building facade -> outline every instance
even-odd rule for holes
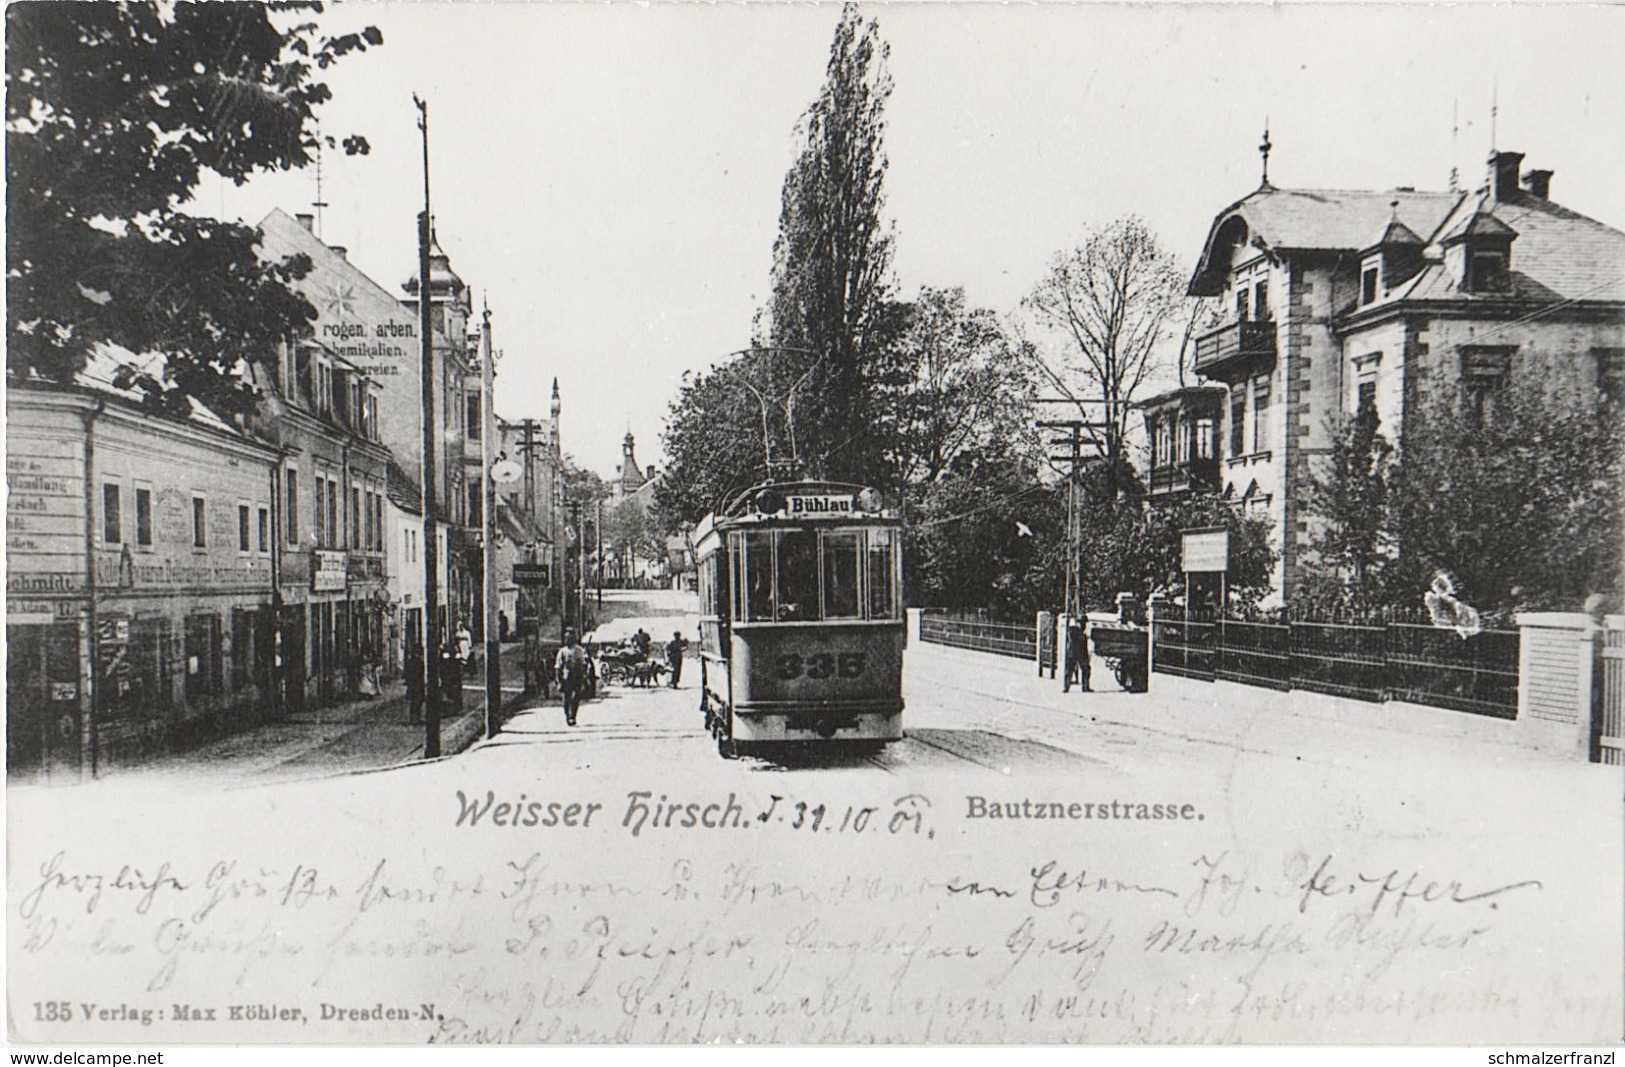
[[[188,419],[158,417],[141,406],[138,393],[115,385],[121,368],[143,362],[128,352],[103,348],[70,387],[10,378],[7,393],[7,732],[8,771],[83,771],[189,739],[249,727],[274,711],[273,474],[279,451],[195,404]]]
[[[1503,389],[1566,389],[1576,404],[1595,405],[1606,390],[1619,388],[1625,339],[1625,233],[1563,207],[1550,198],[1552,171],[1530,170],[1519,183],[1520,154],[1495,152],[1482,188],[1440,192],[1277,189],[1268,182],[1215,217],[1187,292],[1218,303],[1212,322],[1195,340],[1195,372],[1222,389],[1219,474],[1223,496],[1271,523],[1280,557],[1275,577],[1278,600],[1291,598],[1313,537],[1313,519],[1305,510],[1305,492],[1316,457],[1326,454],[1342,421],[1365,407],[1377,415],[1386,432],[1400,444],[1428,398],[1452,394],[1487,411]]]

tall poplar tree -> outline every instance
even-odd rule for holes
[[[770,311],[772,344],[791,350],[802,369],[795,410],[797,445],[806,473],[860,481],[882,480],[873,463],[888,450],[874,439],[881,423],[872,410],[879,379],[886,374],[887,349],[900,324],[890,312],[892,235],[883,219],[885,105],[893,88],[887,69],[888,50],[874,20],[864,21],[851,4],[846,5],[832,41],[824,86],[801,120],[803,148],[784,180],[779,235],[775,248]]]

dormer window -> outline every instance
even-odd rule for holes
[[[1379,289],[1380,267],[1375,263],[1371,263],[1363,267],[1361,275],[1360,304],[1365,305],[1370,304],[1376,301]]]
[[[1471,251],[1469,290],[1473,292],[1504,292],[1510,290],[1510,278],[1507,262],[1507,251],[1498,249],[1496,250],[1475,250]]]

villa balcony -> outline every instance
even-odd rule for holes
[[[1255,368],[1273,363],[1276,358],[1276,324],[1272,320],[1231,322],[1196,338],[1194,368],[1199,375],[1224,381],[1230,381],[1248,376]]]

